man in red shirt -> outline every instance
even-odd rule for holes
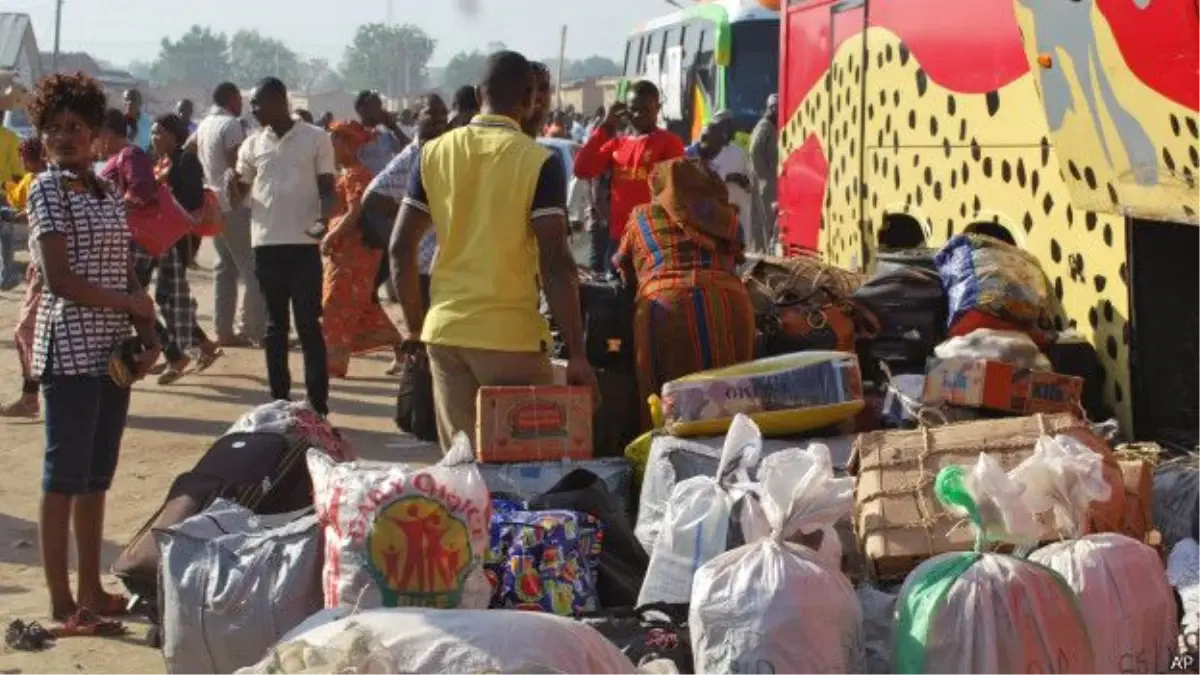
[[[661,104],[658,87],[647,81],[638,81],[631,86],[628,95],[628,105],[618,102],[610,107],[606,117],[579,151],[575,159],[574,170],[576,178],[593,181],[611,170],[611,201],[609,225],[610,250],[603,253],[602,259],[607,259],[617,248],[633,209],[652,201],[648,181],[651,169],[658,163],[683,156],[685,151],[683,143],[676,135],[657,127]],[[633,133],[618,135],[619,129],[627,124]]]

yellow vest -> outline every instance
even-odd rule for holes
[[[437,238],[438,250],[432,273],[431,307],[424,324],[421,340],[430,344],[515,352],[537,352],[549,347],[549,327],[539,311],[538,251],[530,222],[534,194],[541,170],[551,152],[523,133],[515,122],[505,117],[480,115],[466,125],[422,146],[420,172]]]

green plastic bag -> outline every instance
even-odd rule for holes
[[[1043,566],[1014,556],[984,552],[991,540],[1028,544],[1034,517],[1020,499],[1020,490],[989,456],[981,455],[975,467],[948,466],[938,474],[934,493],[947,508],[965,515],[976,532],[976,551],[945,553],[925,561],[910,574],[900,590],[893,636],[893,660],[895,673],[1094,673],[1094,661],[1088,635],[1073,592],[1058,574]]]

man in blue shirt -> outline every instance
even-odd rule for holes
[[[374,131],[375,140],[363,147],[359,154],[360,161],[375,175],[379,174],[396,155],[408,145],[410,141],[399,128],[396,118],[384,108],[381,96],[376,91],[361,91],[355,100],[355,110],[364,126]]]
[[[125,106],[125,114],[127,122],[127,138],[141,149],[151,152],[151,128],[153,124],[152,118],[142,110],[143,101],[142,94],[136,89],[125,90],[123,97]]]

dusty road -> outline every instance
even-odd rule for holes
[[[136,384],[117,477],[109,495],[103,555],[106,568],[113,562],[129,539],[157,509],[175,475],[187,470],[242,412],[268,400],[262,353],[255,350],[226,350],[227,356],[202,375],[190,375],[174,385],[161,387],[150,381]],[[3,441],[0,445],[0,588],[0,628],[15,618],[40,621],[49,626],[48,604],[38,557],[36,523],[42,471],[43,433],[41,422],[0,422]],[[391,355],[380,354],[354,360],[350,379],[332,383],[332,421],[347,433],[359,455],[372,459],[428,463],[440,455],[435,448],[398,434],[391,421],[397,382],[384,374]],[[129,622],[132,633],[124,639],[71,638],[63,640],[48,650],[37,654],[13,652],[0,643],[0,673],[64,673],[85,672],[164,673],[160,652],[144,645],[145,626]],[[9,400],[20,389],[20,371],[11,337],[24,287],[0,296],[0,399]],[[200,305],[202,326],[211,327],[211,274],[205,270],[190,274]],[[300,353],[292,354],[292,371],[298,383],[294,394],[302,394]],[[211,266],[211,257],[202,254],[201,265]],[[122,590],[110,576],[111,591]]]

